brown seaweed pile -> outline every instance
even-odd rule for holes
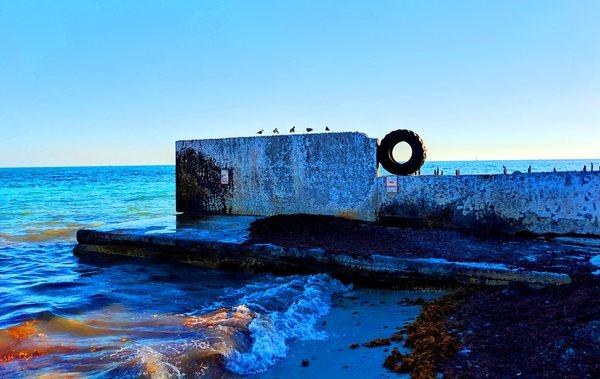
[[[417,319],[406,327],[407,337],[405,345],[413,349],[410,354],[402,355],[398,349],[394,348],[384,362],[384,367],[398,373],[410,373],[412,378],[435,378],[437,369],[441,363],[453,357],[459,350],[461,345],[457,335],[448,331],[445,324],[446,317],[456,309],[458,303],[466,298],[471,294],[471,290],[460,289],[455,292],[426,304]]]
[[[534,289],[519,285],[505,287],[460,289],[444,297],[426,304],[417,319],[406,327],[407,337],[405,346],[412,348],[411,354],[403,354],[395,347],[383,363],[385,367],[397,373],[410,373],[412,378],[433,378],[440,373],[446,378],[485,377],[550,377],[587,378],[600,377],[600,282],[589,278],[585,281],[570,284]]]
[[[441,370],[447,378],[480,376],[478,377],[560,377],[583,378],[600,377],[600,282],[589,279],[585,281],[566,285],[551,286],[538,290],[524,287],[489,288],[474,295],[457,306],[446,319],[446,328],[459,332],[464,346],[460,354],[442,364]]]
[[[331,254],[348,254],[356,256],[369,256],[374,253],[396,257],[413,258],[438,258],[450,261],[496,263],[519,267],[529,270],[567,273],[572,276],[576,273],[589,273],[594,269],[589,262],[593,252],[585,252],[576,246],[542,238],[536,239],[484,234],[467,234],[455,231],[434,229],[414,229],[393,227],[380,224],[329,216],[295,214],[293,215],[278,215],[255,220],[250,227],[250,237],[246,244],[269,243],[284,247],[301,249],[320,248]]]

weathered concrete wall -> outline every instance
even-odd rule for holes
[[[571,233],[600,235],[600,172],[560,172],[556,173],[537,173],[502,175],[428,176],[398,177],[398,193],[386,193],[384,178],[380,178],[379,186],[382,206],[380,212],[381,216],[394,216],[408,224],[416,224],[476,230],[491,230],[512,233],[523,231],[543,234],[548,233],[566,234]]]
[[[186,213],[266,215],[304,213],[342,216],[374,221],[378,206],[377,185],[376,141],[361,133],[328,133],[324,134],[313,134],[178,141],[176,147],[177,210]],[[229,180],[227,184],[222,183],[222,170],[226,170]]]
[[[600,172],[535,173],[504,175],[426,176],[398,177],[398,193],[386,192],[385,177],[377,177],[376,147],[378,142],[361,133],[314,134],[180,141],[176,143],[177,210],[189,214],[209,214],[268,215],[303,213],[341,216],[366,220],[389,216],[408,225],[422,225],[459,229],[500,231],[512,234],[518,232],[600,235]]]

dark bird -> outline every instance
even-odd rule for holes
[[[260,135],[261,133],[262,135],[264,131],[262,128],[261,130],[256,133]]]
[[[310,133],[311,132],[313,131],[313,128],[306,128],[306,131]]]
[[[295,126],[293,126],[290,130],[289,132],[291,133],[295,133]]]
[[[325,131],[330,131],[330,129],[327,125],[325,128]]]
[[[278,128],[275,128],[273,131],[274,134],[279,134]]]
[[[501,166],[503,167],[503,174],[505,174],[505,176],[508,172],[507,168],[505,166]]]
[[[532,171],[532,167],[530,164],[528,168],[528,173],[531,173]]]

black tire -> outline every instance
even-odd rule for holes
[[[423,141],[418,134],[409,130],[402,129],[391,132],[384,137],[377,149],[377,156],[378,162],[382,165],[384,169],[393,174],[398,175],[410,175],[416,173],[421,168],[425,161],[426,157],[426,148]],[[405,163],[398,162],[394,159],[392,153],[393,149],[397,144],[405,142],[411,147],[412,153],[410,159]]]

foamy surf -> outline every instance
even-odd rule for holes
[[[288,342],[293,339],[308,340],[318,340],[326,338],[327,334],[317,328],[319,319],[328,313],[331,307],[331,299],[334,294],[347,292],[349,288],[326,274],[306,276],[296,276],[280,278],[274,278],[269,282],[262,282],[246,286],[236,291],[241,297],[238,301],[251,309],[255,309],[256,316],[252,321],[248,328],[252,342],[250,348],[246,350],[234,349],[226,358],[226,369],[243,375],[263,372],[274,365],[278,359],[285,357],[288,350]]]
[[[239,288],[227,288],[213,305],[187,314],[159,314],[149,317],[139,317],[120,307],[110,306],[100,311],[82,314],[77,320],[54,315],[25,322],[0,331],[0,374],[27,372],[31,374],[49,374],[44,368],[50,360],[74,373],[84,376],[94,373],[103,376],[141,376],[153,378],[195,377],[199,375],[221,376],[227,373],[245,375],[264,372],[287,355],[292,340],[322,340],[328,336],[322,330],[320,320],[330,311],[333,294],[346,292],[350,289],[327,275],[281,277],[263,276],[259,281]]]

